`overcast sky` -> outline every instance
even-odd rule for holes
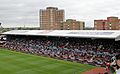
[[[24,25],[27,26],[38,27],[39,25],[39,9],[44,9],[49,6],[56,7],[58,7],[60,9],[64,9],[65,11],[65,18],[68,19],[76,19],[81,21],[85,21],[87,27],[93,26],[94,19],[105,19],[109,16],[116,16],[120,18],[120,1],[118,0],[0,0],[0,22],[2,22],[2,26],[6,27],[10,27],[17,26],[24,27]]]

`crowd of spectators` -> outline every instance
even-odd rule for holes
[[[117,42],[113,40],[107,39],[96,39],[80,38],[72,38],[56,37],[27,37],[22,36],[24,37],[8,37],[7,41],[6,42],[3,47],[9,48],[11,50],[27,53],[50,57],[58,59],[71,61],[76,62],[87,64],[89,64],[99,66],[105,66],[105,63],[111,61],[110,59],[117,54],[120,53],[120,43],[118,40]]]

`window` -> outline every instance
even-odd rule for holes
[[[112,24],[110,22],[109,26],[111,27]]]
[[[110,30],[113,28],[109,27]]]
[[[94,24],[97,24],[97,22],[94,22]]]

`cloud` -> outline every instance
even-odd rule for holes
[[[44,9],[49,6],[59,7],[57,8],[62,9],[66,10],[65,11],[65,13],[66,19],[70,19],[68,18],[75,19],[85,21],[87,27],[88,26],[92,26],[92,28],[94,24],[93,23],[94,19],[105,19],[110,16],[115,16],[120,17],[120,7],[119,9],[120,1],[118,0],[72,0],[74,1],[66,0],[1,0],[0,3],[0,22],[4,23],[1,25],[6,26],[23,26],[24,23],[27,27],[27,25],[36,26],[40,27],[39,26],[39,9]]]

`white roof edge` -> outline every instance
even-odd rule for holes
[[[77,37],[84,38],[82,37],[87,38],[101,38],[116,39],[116,38],[120,39],[119,35],[120,37],[120,30],[13,30],[11,31],[10,31],[2,33],[4,35],[25,35],[40,36],[54,36],[69,37]]]

